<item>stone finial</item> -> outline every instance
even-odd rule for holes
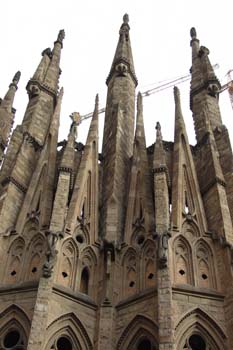
[[[129,22],[129,16],[126,12],[126,14],[124,14],[123,18],[123,22],[124,24],[128,24]]]
[[[162,141],[162,137],[161,126],[159,122],[157,122],[156,125],[155,130],[156,128],[156,141]]]
[[[128,14],[125,14],[123,17],[123,22],[120,28],[120,32],[119,33],[122,39],[122,36],[125,36],[126,40],[128,40],[130,27],[129,24],[129,18]]]
[[[19,81],[21,76],[21,72],[19,71],[17,71],[13,78],[12,82],[16,84],[17,85]]]
[[[81,122],[81,117],[79,113],[77,112],[73,112],[70,116],[70,117],[72,121],[70,128],[69,134],[68,138],[73,138],[73,136],[76,140],[77,136],[77,127]]]
[[[50,58],[52,58],[52,53],[51,48],[47,48],[43,50],[41,55],[43,56],[46,55]]]
[[[196,39],[197,35],[196,30],[193,26],[190,30],[190,35],[192,39]]]
[[[64,29],[63,29],[59,31],[57,41],[61,43],[61,45],[65,37],[65,33]]]
[[[71,119],[73,123],[77,124],[78,125],[80,124],[81,120],[80,114],[77,112],[73,112],[70,116]]]

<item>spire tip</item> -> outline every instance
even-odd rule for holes
[[[192,27],[190,30],[190,35],[192,39],[192,40],[197,38],[197,35],[195,27]]]
[[[12,82],[16,84],[18,84],[19,81],[21,76],[21,72],[19,71],[17,71],[13,78]]]
[[[63,28],[62,30],[60,30],[58,34],[57,41],[61,43],[61,45],[65,37],[65,32]]]
[[[156,128],[156,140],[158,141],[162,141],[162,137],[161,126],[159,122],[157,122],[156,125],[155,130]]]
[[[128,24],[129,22],[129,16],[126,12],[126,14],[124,14],[123,18],[123,22],[124,24]]]
[[[180,91],[178,87],[176,86],[174,86],[174,94],[175,102],[177,102],[180,97]]]

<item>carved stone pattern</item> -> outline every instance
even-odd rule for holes
[[[24,133],[24,138],[27,142],[33,146],[36,152],[39,150],[40,151],[42,150],[43,146],[38,143],[34,137],[27,132]]]

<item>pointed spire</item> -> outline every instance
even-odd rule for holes
[[[200,89],[206,89],[208,93],[212,96],[216,96],[219,91],[221,87],[220,83],[216,76],[213,68],[210,62],[209,57],[209,49],[203,46],[199,46],[199,41],[197,37],[196,29],[194,27],[190,29],[191,40],[190,44],[192,48],[192,66],[191,70],[192,74],[191,85],[191,108],[192,106],[192,98],[194,94],[198,93]]]
[[[106,82],[108,86],[108,84],[114,74],[114,72],[118,76],[126,76],[128,72],[131,76],[135,84],[136,87],[137,85],[137,79],[135,73],[134,65],[131,46],[129,32],[130,28],[129,23],[129,17],[127,13],[123,17],[123,22],[120,28],[119,35],[119,39],[115,54],[109,75]]]
[[[61,72],[60,68],[60,64],[61,50],[63,46],[63,41],[65,37],[65,33],[64,30],[60,30],[57,39],[54,44],[54,47],[52,52],[52,56],[46,75],[44,82],[44,85],[48,88],[56,93],[58,88],[59,77]]]
[[[180,94],[180,90],[175,85],[174,90],[175,110],[175,138],[179,135],[181,131],[185,133],[186,133],[186,130],[184,121],[181,107]]]
[[[87,138],[86,145],[90,144],[91,142],[97,139],[98,139],[98,124],[99,106],[99,98],[98,93],[95,98],[95,105],[93,114],[91,122],[89,129]]]
[[[135,139],[136,141],[141,143],[142,146],[146,147],[145,132],[144,128],[143,113],[143,109],[142,96],[141,92],[138,92],[137,101],[137,115],[136,124]]]
[[[18,83],[20,79],[21,73],[19,70],[14,76],[10,85],[9,84],[9,89],[6,94],[3,100],[2,101],[1,106],[6,109],[10,114],[12,111],[13,103],[15,95],[16,90],[18,89]]]
[[[1,126],[0,131],[0,163],[1,163],[3,155],[3,153],[8,143],[8,140],[10,135],[14,120],[15,111],[13,108],[13,104],[16,91],[18,87],[18,82],[19,82],[21,74],[19,70],[14,76],[7,92],[5,96],[1,102],[0,103],[0,122]]]
[[[61,162],[61,164],[60,168],[72,169],[73,167],[75,148],[75,143],[77,135],[77,128],[81,121],[80,114],[76,112],[73,112],[70,116],[70,117],[72,121],[69,132],[68,137],[67,143],[66,143]]]
[[[157,122],[156,125],[156,140],[154,148],[154,153],[153,166],[154,170],[157,169],[164,167],[166,167],[165,152],[163,146],[163,141],[161,129],[161,126],[159,122]]]

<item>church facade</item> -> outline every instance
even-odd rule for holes
[[[38,67],[26,87],[29,100],[22,123],[12,129],[15,112],[13,104],[20,73],[16,73],[5,96],[0,103],[0,284],[0,349],[46,350],[233,350],[233,158],[228,132],[221,119],[218,98],[221,87],[208,57],[208,49],[200,45],[195,29],[191,29],[192,66],[191,71],[190,106],[192,112],[197,142],[195,146],[190,146],[182,113],[179,89],[174,87],[175,113],[174,142],[163,141],[160,123],[156,124],[155,144],[146,147],[143,119],[142,94],[135,95],[137,81],[130,42],[128,16],[124,15],[115,55],[106,82],[108,91],[106,105],[102,152],[98,154],[98,95],[95,101],[93,114],[85,146],[76,140],[80,116],[74,112],[67,140],[58,143],[59,122],[63,91],[59,89],[60,59],[65,31],[60,31],[52,49],[45,49]]]

